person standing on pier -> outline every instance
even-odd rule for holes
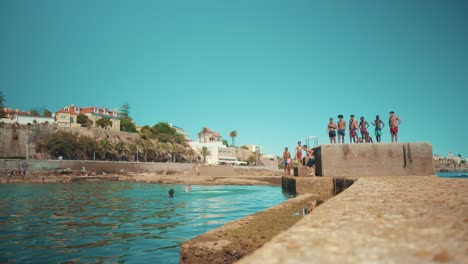
[[[336,145],[336,133],[337,125],[334,123],[333,118],[330,118],[329,123],[327,127],[327,131],[329,136],[330,142],[330,144],[335,143]]]
[[[390,114],[389,122],[390,130],[392,140],[392,144],[393,142],[397,143],[398,141],[398,128],[401,123],[401,121],[394,113],[394,111],[391,111]]]
[[[290,175],[291,166],[292,160],[290,152],[289,152],[287,147],[286,146],[283,153],[284,171],[285,175]]]
[[[358,139],[356,131],[358,128],[358,123],[356,119],[355,120],[354,115],[350,115],[349,127],[350,135],[350,143],[358,143]]]
[[[298,146],[297,144],[295,151],[296,151],[295,155],[296,153],[296,159],[298,163],[298,165],[301,164],[302,154],[302,149],[303,151],[301,141],[298,141]]]
[[[309,172],[309,176],[315,176],[315,172],[314,167],[315,161],[314,150],[312,149],[307,149],[307,146],[305,146],[305,147],[307,154],[307,159],[306,168]]]
[[[367,133],[367,129],[369,126],[369,124],[365,120],[363,116],[360,117],[360,122],[359,126],[361,134],[361,138],[363,142],[365,141]]]
[[[338,115],[339,120],[338,123],[338,143],[340,143],[340,138],[342,143],[344,144],[344,140],[346,127],[346,123],[343,119],[343,115],[339,114],[341,115]]]
[[[376,120],[371,124],[375,126],[375,134],[377,142],[381,142],[382,129],[384,128],[384,124],[380,118],[379,115],[376,115]]]

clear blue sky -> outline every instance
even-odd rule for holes
[[[231,130],[238,130],[237,144],[260,144],[266,152],[280,154],[285,145],[293,149],[297,141],[309,135],[319,136],[321,144],[328,142],[326,127],[329,118],[343,113],[348,121],[350,113],[372,120],[379,113],[386,122],[389,110],[394,110],[403,121],[400,127],[400,142],[431,142],[435,153],[444,156],[450,151],[468,156],[466,101],[468,97],[468,1],[403,0],[381,1],[298,0],[172,1],[83,0],[77,1],[25,0],[2,0],[0,4],[0,89],[5,95],[9,107],[27,109],[42,107],[55,111],[66,105],[120,107],[125,101],[130,104],[132,116],[138,125],[152,124],[162,121],[170,122],[187,130],[194,137],[205,126],[218,131],[226,138]],[[382,141],[389,142],[390,136],[386,127]]]

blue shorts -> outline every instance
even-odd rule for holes
[[[312,167],[314,165],[315,159],[311,158],[312,159],[309,159],[306,165],[308,167]]]
[[[345,136],[345,129],[342,129],[338,130],[338,135],[341,136]]]

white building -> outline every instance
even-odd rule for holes
[[[206,157],[206,164],[213,165],[231,164],[236,165],[244,164],[245,162],[238,161],[236,155],[237,157],[237,148],[227,147],[219,141],[213,142],[207,142],[207,143],[195,141],[188,142],[192,148],[200,155],[202,147],[207,147],[210,153],[210,155]]]
[[[34,116],[32,116],[28,114],[17,113],[16,115],[15,113],[8,116],[10,117],[7,118],[2,118],[1,121],[5,123],[16,123],[24,125],[30,124],[41,123],[45,123],[54,124],[55,122],[55,117]]]

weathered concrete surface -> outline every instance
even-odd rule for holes
[[[194,238],[182,244],[180,252],[180,263],[209,263],[213,264],[218,263],[232,263],[249,254],[260,247],[266,242],[279,233],[287,229],[302,218],[298,213],[302,211],[302,208],[308,205],[311,201],[319,199],[319,197],[311,195],[303,195],[286,201],[280,204],[263,211],[226,224],[221,227],[208,232]]]
[[[322,196],[331,196],[335,194],[334,185],[334,179],[331,177],[292,177],[282,176],[282,189],[290,193],[298,195],[307,194],[312,194]]]
[[[403,176],[407,175],[420,176],[434,175],[433,167],[432,146],[428,143],[379,143],[377,144],[325,144],[320,146],[315,149],[316,163],[316,175],[338,177],[354,177],[377,176]]]
[[[344,192],[327,201],[291,228],[277,236],[259,250],[239,262],[243,264],[258,263],[385,263],[429,263],[436,262],[459,263],[468,263],[468,179],[445,179],[434,176],[404,177],[373,177],[361,178]]]
[[[207,176],[231,176],[235,175],[235,170],[233,166],[225,165],[221,165],[217,166],[203,166],[199,168],[200,175]]]

